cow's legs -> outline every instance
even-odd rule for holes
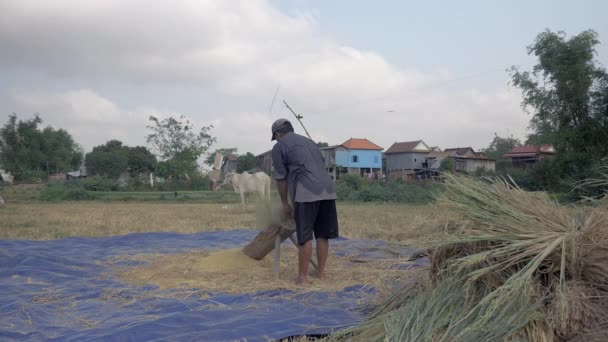
[[[242,211],[245,211],[246,205],[245,193],[244,191],[240,191],[241,203],[242,207]]]

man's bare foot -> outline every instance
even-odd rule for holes
[[[308,284],[309,282],[308,278],[305,276],[297,276],[294,280],[295,284],[298,285]]]
[[[321,273],[317,271],[310,275],[313,277],[320,280],[324,280],[326,277],[326,276],[325,272]]]

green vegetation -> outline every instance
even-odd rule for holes
[[[87,190],[84,187],[74,186],[50,185],[50,186],[28,191],[22,191],[7,193],[5,196],[12,201],[72,201],[89,200],[112,201],[140,201],[185,202],[208,203],[237,203],[240,197],[232,191],[126,191],[95,191]]]
[[[607,216],[605,211],[559,206],[548,198],[525,192],[504,181],[485,182],[468,177],[447,175],[444,190],[437,202],[440,213],[451,213],[452,220],[438,240],[425,242],[430,249],[431,266],[427,277],[421,275],[391,296],[363,325],[334,334],[329,340],[388,341],[507,341],[606,340],[608,333],[604,321],[608,307],[603,299],[607,295],[608,269],[604,261],[608,252]]]
[[[57,130],[49,126],[41,130],[42,119],[36,113],[32,119],[23,121],[18,119],[16,114],[11,114],[4,126],[0,130],[0,164],[2,168],[12,173],[17,181],[28,179],[39,179],[46,178],[47,173],[63,172],[77,170],[80,166],[83,157],[81,148],[75,143],[71,135],[66,131],[62,129]]]
[[[110,140],[103,145],[95,146],[91,152],[86,154],[85,159],[87,167],[87,173],[90,175],[97,175],[116,179],[123,173],[128,172],[132,175],[154,171],[157,163],[156,158],[147,148],[142,146],[130,147],[123,145],[123,143],[117,140]]]
[[[342,201],[367,202],[387,202],[417,204],[425,204],[431,202],[435,193],[441,191],[442,185],[438,183],[421,184],[415,183],[405,183],[396,181],[380,182],[370,182],[357,175],[345,174],[336,183],[336,188],[338,199]]]
[[[176,179],[184,179],[188,180],[199,171],[197,161],[202,155],[206,154],[211,146],[216,142],[216,138],[209,134],[213,126],[203,126],[200,130],[196,130],[193,125],[185,116],[182,115],[178,118],[169,117],[161,120],[153,116],[148,117],[151,123],[148,127],[152,132],[146,136],[146,140],[158,154],[161,160],[158,164],[158,171],[159,175]]]
[[[588,177],[594,163],[608,155],[608,78],[608,74],[595,59],[597,46],[599,42],[596,31],[588,30],[569,38],[562,32],[552,32],[548,30],[539,34],[533,44],[528,48],[528,52],[538,57],[538,64],[534,66],[532,72],[520,70],[514,67],[512,71],[512,84],[522,90],[523,96],[522,108],[532,114],[531,127],[535,132],[528,138],[527,144],[549,143],[554,145],[558,152],[557,159],[549,165],[545,165],[557,180],[565,180],[561,182],[551,181],[543,184],[550,191],[561,191],[564,184],[573,184]],[[539,177],[538,182],[542,183],[543,179]]]
[[[247,154],[241,155],[239,156],[237,160],[237,172],[241,173],[244,172],[254,169],[256,166],[256,156],[249,152],[245,153]]]

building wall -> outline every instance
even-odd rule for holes
[[[354,150],[348,150],[336,151],[336,164],[343,167],[354,168],[369,168],[378,169],[382,167],[382,155],[381,151],[369,150]],[[356,157],[358,161],[354,162],[354,157]]]
[[[427,156],[429,152],[410,152],[406,153],[396,153],[386,154],[387,164],[386,166],[387,170],[411,170],[422,169]]]
[[[266,173],[270,175],[272,171],[272,156],[271,151],[270,151],[263,154],[256,156],[256,168],[257,168]]]
[[[467,173],[472,174],[473,174],[478,170],[476,169],[482,168],[486,171],[495,171],[495,161],[493,160],[485,160],[471,159],[467,159],[467,165],[466,169]]]
[[[342,166],[337,163],[337,154],[342,151],[346,151],[347,150],[343,147],[338,146],[334,148],[321,150],[325,163],[326,167],[337,165]]]

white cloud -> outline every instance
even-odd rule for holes
[[[281,13],[264,0],[223,1],[187,0],[174,2],[102,0],[94,1],[0,1],[0,70],[37,70],[61,85],[77,79],[88,86],[58,93],[55,89],[20,89],[14,97],[15,111],[48,113],[50,121],[72,129],[73,133],[86,147],[118,137],[128,143],[142,143],[149,113],[183,111],[185,107],[170,95],[131,107],[100,95],[99,83],[106,83],[145,87],[197,88],[214,103],[199,105],[194,99],[184,113],[199,124],[215,123],[219,146],[236,146],[242,151],[261,152],[271,147],[268,131],[272,120],[287,113],[280,100],[285,97],[294,108],[305,115],[305,121],[314,137],[337,144],[351,137],[367,137],[388,148],[393,141],[424,139],[430,144],[443,146],[466,145],[481,147],[490,141],[494,132],[509,132],[522,136],[528,118],[519,109],[519,95],[503,86],[492,89],[457,89],[442,87],[451,77],[449,70],[441,69],[434,72],[396,68],[377,53],[343,45],[324,36],[318,26],[319,13],[302,13],[292,16]],[[281,90],[272,114],[265,113],[277,84]]]
[[[145,127],[148,114],[156,111],[152,109],[143,108],[125,109],[120,107],[108,99],[103,97],[88,88],[74,91],[60,92],[29,92],[15,91],[12,96],[13,107],[18,109],[18,113],[40,113],[44,124],[67,129],[74,137],[76,141],[84,147],[87,151],[96,145],[102,144],[111,139],[118,139],[129,145],[139,145],[144,144]]]

